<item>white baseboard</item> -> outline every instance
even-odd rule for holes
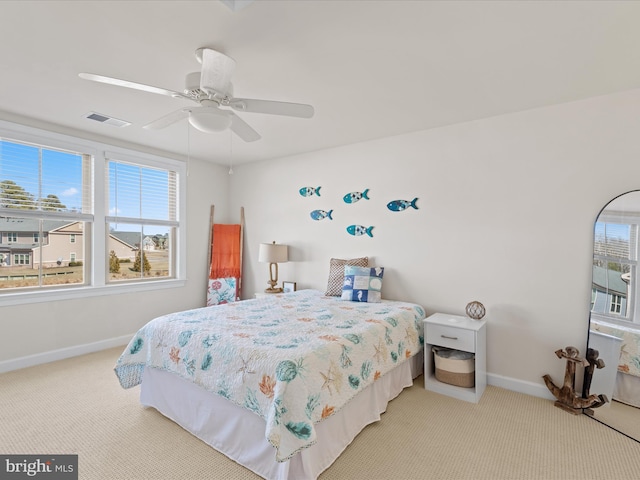
[[[8,360],[0,362],[0,373],[2,373],[42,364],[86,354],[120,346],[126,346],[133,336],[133,334],[123,336],[104,340],[88,344],[79,345],[71,347],[41,353]]]
[[[488,384],[509,390],[551,400],[556,400],[544,383],[538,384],[509,377],[488,373],[487,376],[487,382]]]

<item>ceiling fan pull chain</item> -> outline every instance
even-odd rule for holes
[[[232,132],[233,131],[229,130],[229,134],[230,154],[230,165],[228,173],[230,175],[234,174],[233,169],[233,152],[232,145],[233,137]]]
[[[189,177],[190,163],[190,126],[191,124],[189,120],[187,123],[186,121],[187,135],[187,164],[186,173],[187,177]],[[189,109],[188,114],[190,120],[191,115],[191,111]]]

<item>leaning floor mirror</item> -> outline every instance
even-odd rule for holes
[[[595,222],[591,303],[589,326],[588,348],[597,350],[605,366],[594,371],[590,392],[607,395],[609,402],[593,411],[593,418],[640,442],[640,279],[638,275],[640,210],[640,190],[625,193],[611,200],[600,212]]]

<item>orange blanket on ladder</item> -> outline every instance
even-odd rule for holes
[[[212,228],[211,245],[211,261],[207,293],[207,306],[232,302],[239,300],[240,294],[242,243],[242,225],[213,224]]]
[[[241,225],[236,225],[214,224],[212,233],[211,258],[211,264],[209,278],[211,279],[232,277],[237,278],[241,277]]]

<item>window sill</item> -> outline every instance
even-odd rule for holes
[[[75,299],[99,296],[159,290],[163,289],[178,288],[185,286],[186,280],[181,280],[172,279],[170,280],[160,280],[143,283],[132,283],[114,284],[96,287],[94,286],[86,286],[74,288],[55,289],[44,291],[37,291],[6,294],[0,295],[0,306],[7,306]]]

